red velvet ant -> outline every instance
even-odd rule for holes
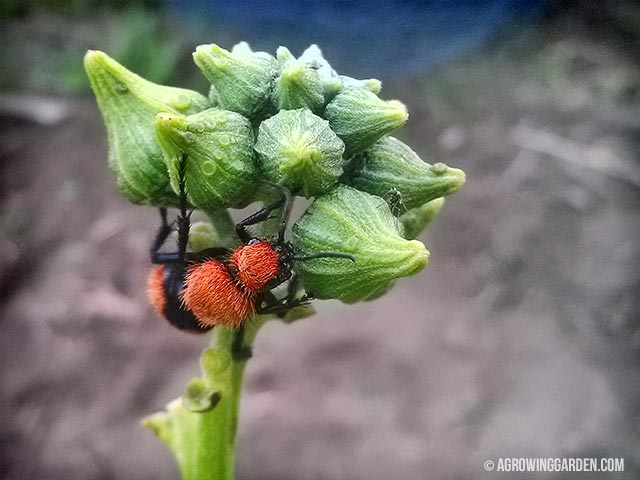
[[[292,273],[293,262],[325,257],[343,258],[355,261],[352,255],[334,252],[321,252],[306,256],[296,255],[291,244],[284,239],[292,204],[292,195],[284,186],[268,184],[280,190],[283,195],[281,199],[244,219],[236,225],[236,232],[243,244],[234,250],[223,248],[210,248],[197,252],[187,252],[191,211],[188,206],[185,182],[186,154],[180,158],[178,175],[180,210],[176,220],[178,252],[168,253],[159,251],[173,230],[167,219],[167,208],[160,208],[162,224],[151,247],[151,262],[156,265],[149,277],[149,295],[154,309],[178,329],[202,334],[217,325],[230,328],[240,328],[255,314],[273,313],[282,315],[292,308],[306,304],[313,298],[307,293],[296,299],[297,279]],[[247,227],[271,218],[270,213],[282,206],[277,236],[258,238],[250,236]],[[280,300],[276,299],[271,290],[289,279],[288,295]]]

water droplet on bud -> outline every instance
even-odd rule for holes
[[[437,174],[441,174],[445,173],[448,169],[448,166],[443,163],[439,162],[437,163],[436,163],[431,166],[431,170],[432,172]]]
[[[210,176],[214,174],[217,168],[217,166],[214,162],[210,161],[205,161],[201,166],[201,172],[205,175]]]

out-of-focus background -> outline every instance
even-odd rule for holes
[[[260,332],[250,363],[242,406],[237,461],[239,480],[489,479],[498,476],[483,470],[483,462],[501,457],[625,457],[625,473],[592,475],[588,478],[637,479],[640,474],[640,6],[635,2],[526,0],[351,2],[111,1],[4,0],[0,8],[0,477],[4,479],[173,479],[179,475],[171,455],[138,421],[181,393],[188,379],[197,373],[197,358],[208,339],[181,334],[155,316],[145,298],[149,243],[158,224],[153,208],[132,206],[118,196],[106,162],[106,133],[82,68],[82,56],[88,48],[100,48],[137,73],[158,82],[205,90],[207,85],[189,55],[197,44],[214,42],[228,48],[241,39],[272,53],[282,43],[296,53],[316,42],[339,73],[383,80],[382,98],[406,102],[412,117],[400,135],[429,162],[442,161],[467,171],[467,185],[450,200],[422,238],[432,253],[429,267],[415,278],[404,279],[382,299],[354,306],[316,301],[317,315],[288,326],[273,321]],[[582,474],[537,473],[507,478],[580,479]]]

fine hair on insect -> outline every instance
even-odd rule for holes
[[[239,329],[256,314],[274,314],[282,316],[291,309],[308,303],[314,298],[307,292],[298,298],[298,277],[293,272],[294,262],[328,257],[356,261],[352,255],[338,252],[319,252],[304,256],[296,254],[290,242],[285,240],[285,233],[289,220],[293,199],[288,189],[278,184],[264,182],[281,193],[281,198],[244,219],[236,225],[236,233],[242,244],[236,248],[214,247],[195,252],[188,251],[188,245],[192,211],[188,202],[185,176],[187,156],[183,154],[179,159],[178,168],[179,210],[175,223],[177,234],[177,252],[162,252],[161,248],[175,228],[168,221],[167,208],[160,208],[161,225],[150,248],[151,262],[156,265],[149,276],[149,293],[151,302],[157,312],[164,317],[176,328],[193,333],[203,333],[216,326]],[[250,234],[248,227],[272,218],[271,213],[281,208],[277,232],[274,236],[255,237]],[[271,290],[289,280],[286,297],[278,300]]]

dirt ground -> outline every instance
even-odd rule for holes
[[[412,115],[404,135],[417,151],[467,171],[468,184],[450,200],[423,238],[432,254],[429,267],[417,277],[400,281],[391,293],[373,302],[350,306],[334,302],[316,302],[317,316],[287,326],[273,321],[261,331],[249,364],[239,432],[238,479],[252,480],[491,479],[498,475],[483,470],[483,462],[501,457],[625,457],[624,475],[593,474],[590,478],[637,478],[640,473],[640,75],[637,38],[568,17],[546,19],[500,36],[479,50],[423,78],[387,86],[384,95],[405,100]],[[197,369],[197,358],[208,339],[181,334],[153,315],[145,295],[149,243],[158,222],[153,208],[132,206],[118,196],[106,163],[105,129],[93,102],[61,100],[67,114],[48,126],[5,114],[0,120],[0,303],[0,477],[7,479],[177,479],[177,471],[169,451],[139,424],[140,419],[179,395]],[[576,474],[538,474],[507,478],[582,478]]]

